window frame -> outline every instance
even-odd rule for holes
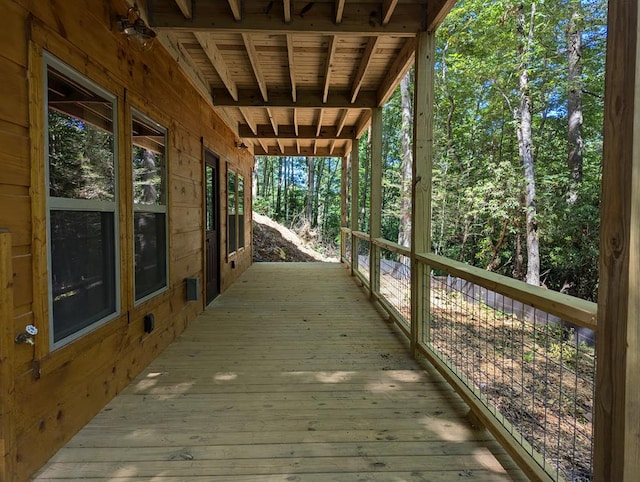
[[[118,126],[119,122],[119,104],[117,96],[47,51],[43,51],[43,112],[44,159],[38,161],[44,163],[44,177],[47,247],[47,280],[49,344],[52,351],[67,345],[113,320],[121,315],[121,271],[120,260],[121,254],[120,235],[119,150]],[[49,83],[48,72],[50,66],[74,82],[110,101],[112,106],[113,166],[113,201],[64,198],[51,196],[50,188],[49,129],[49,97],[48,93]],[[113,244],[111,248],[113,255],[114,308],[112,312],[72,333],[55,341],[53,285],[52,279],[53,265],[51,218],[51,211],[67,211],[111,213],[113,217]]]
[[[227,167],[227,193],[226,197],[227,203],[227,256],[230,257],[246,248],[246,242],[244,217],[246,199],[245,194],[245,176]],[[231,234],[230,227],[233,222],[234,229],[233,236],[234,250],[230,249]],[[230,196],[229,182],[233,176],[234,182],[234,188],[233,197]],[[232,215],[230,212],[230,200],[233,199],[234,205],[234,211]],[[242,197],[239,193],[239,186],[242,185]],[[242,206],[242,215],[239,211]],[[232,223],[229,221],[233,215]],[[242,245],[239,244],[242,240]]]
[[[135,222],[135,213],[164,214],[165,253],[164,286],[137,299],[136,298],[135,265],[135,241],[131,248],[133,261],[132,272],[133,278],[132,291],[134,308],[157,296],[169,290],[169,234],[168,201],[168,129],[138,109],[132,106],[130,109],[130,120],[129,124],[131,135],[131,150],[134,146],[133,139],[133,124],[134,118],[149,124],[163,133],[164,139],[164,146],[165,152],[163,156],[162,169],[162,204],[140,204],[134,202],[135,188],[134,189],[135,178],[133,170],[133,152],[131,159],[131,178],[132,194],[131,198],[132,210],[132,234],[135,240],[136,231]]]

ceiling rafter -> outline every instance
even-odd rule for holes
[[[278,135],[278,124],[272,111],[272,109],[268,108],[267,107],[266,111],[270,121],[271,125],[276,136]]]
[[[392,15],[398,3],[398,0],[386,0],[383,2],[382,23],[383,25],[387,25],[390,21]]]
[[[339,139],[343,140],[355,138],[355,127],[348,127],[341,129],[339,133],[337,127],[332,125],[325,125],[319,131],[317,125],[301,125],[297,126],[291,125],[279,125],[279,133],[275,135],[270,124],[260,124],[251,126],[247,124],[240,124],[238,127],[239,136],[248,139],[256,138],[271,139]]]
[[[264,151],[266,151],[268,150],[268,146],[265,144],[264,140],[260,139],[257,140],[257,141]],[[255,151],[255,146],[254,148],[254,153]]]
[[[293,111],[293,122],[294,130],[297,137],[299,135],[299,131],[298,114],[297,109],[294,108]]]
[[[345,125],[347,117],[349,113],[348,109],[343,109],[341,112],[340,116],[336,125],[337,130],[336,135],[339,137]]]
[[[258,55],[252,40],[250,36],[246,33],[242,33],[242,37],[249,57],[257,83],[263,98],[265,102],[268,102],[268,95],[266,83],[260,66],[259,61]]]
[[[240,107],[239,109],[242,115],[250,129],[253,134],[257,136],[257,125],[254,121],[252,116],[248,109],[243,107]]]
[[[296,66],[294,56],[294,42],[293,35],[287,33],[286,38],[288,58],[289,71],[291,86],[291,93],[293,102],[296,102],[297,98],[296,76],[295,74]]]
[[[329,153],[329,147],[299,146],[301,147],[286,146],[283,153],[279,152],[278,146],[274,145],[272,146],[268,146],[268,149],[255,147],[254,155],[265,155],[276,156],[280,155],[291,156],[304,156],[327,157],[343,157],[347,154],[345,148],[339,149],[334,149],[333,153]]]
[[[237,101],[231,97],[227,89],[213,89],[212,91],[215,105],[221,107],[247,107],[300,108],[326,108],[343,109],[348,108],[353,109],[364,108],[369,109],[377,106],[378,99],[377,92],[361,90],[355,102],[351,103],[351,93],[347,91],[333,91],[327,101],[323,101],[323,92],[315,91],[304,91],[298,92],[298,102],[293,102],[288,92],[280,92],[274,91],[270,92],[268,101],[264,100],[260,91],[239,89]]]
[[[329,150],[329,154],[332,155],[335,148],[336,140],[334,139],[330,141]]]
[[[300,140],[298,139],[296,139],[296,151],[295,151],[297,155],[300,155],[301,150],[300,149]]]
[[[278,138],[276,141],[277,144],[281,154],[283,154],[285,149],[285,148],[281,140],[281,139]]]
[[[364,80],[364,78],[369,67],[379,41],[379,37],[369,37],[367,44],[359,65],[353,82],[351,96],[351,102],[355,102],[357,96]]]
[[[186,19],[191,19],[193,14],[192,7],[192,1],[190,0],[175,0],[176,3],[183,15]]]
[[[336,13],[335,20],[337,24],[341,24],[344,12],[345,0],[336,0],[336,8],[335,6]]]
[[[286,23],[281,15],[266,15],[262,9],[249,9],[241,10],[241,0],[227,0],[233,14],[229,16],[229,7],[220,1],[198,2],[193,18],[187,19],[176,7],[168,7],[167,3],[175,0],[146,0],[150,11],[149,24],[154,29],[214,30],[221,32],[236,32],[289,33],[302,32],[309,34],[352,36],[374,36],[378,35],[412,37],[419,31],[424,30],[424,6],[419,3],[410,2],[406,3],[398,2],[388,23],[383,25],[382,9],[371,10],[371,4],[356,2],[345,2],[341,22],[336,22],[336,4],[332,2],[306,2],[312,5],[311,13],[303,14],[295,14],[291,12],[292,22]],[[434,0],[430,3],[443,3],[443,0]],[[432,11],[437,12],[435,5]]]
[[[320,108],[322,109],[319,109],[318,118],[316,126],[316,137],[318,137],[319,136],[322,129],[322,126],[324,114],[324,109]]]
[[[337,37],[333,35],[329,37],[329,43],[328,47],[326,60],[324,74],[325,72],[323,94],[322,100],[324,104],[327,102],[328,95],[330,84],[331,73],[333,58],[335,54],[337,43]]]
[[[365,110],[360,116],[357,122],[356,127],[355,138],[359,139],[367,128],[371,120],[371,110]]]
[[[283,0],[283,14],[285,22],[285,23],[289,24],[291,21],[291,0]]]
[[[231,74],[222,56],[222,54],[216,45],[213,37],[211,34],[199,32],[194,32],[195,37],[212,64],[232,98],[236,101],[238,100],[238,91],[236,83],[233,79]]]
[[[377,95],[377,105],[381,106],[385,104],[393,93],[397,84],[409,69],[414,62],[416,42],[415,37],[406,41],[391,66],[387,71],[387,75],[379,87]]]
[[[229,6],[230,7],[234,17],[235,21],[240,21],[242,18],[241,0],[228,0]]]

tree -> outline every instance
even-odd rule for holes
[[[582,31],[581,27],[582,17],[580,0],[570,0],[570,18],[567,31],[568,71],[567,79],[568,85],[567,101],[568,131],[568,157],[567,161],[570,179],[567,200],[570,205],[575,204],[578,196],[577,188],[582,181],[583,173],[583,149],[582,128],[583,124],[582,101],[582,91],[583,87],[582,74]]]
[[[412,143],[413,121],[413,110],[412,93],[411,85],[413,84],[412,71],[409,71],[402,79],[400,86],[402,105],[402,125],[401,129],[402,147],[402,156],[400,190],[400,203],[398,244],[409,247],[411,243],[412,181],[413,148]]]
[[[519,69],[519,85],[520,103],[516,112],[518,147],[524,174],[525,185],[524,204],[526,223],[527,267],[526,282],[535,286],[540,286],[540,266],[539,243],[536,198],[536,187],[534,167],[531,103],[529,80],[529,70],[534,40],[534,31],[536,7],[536,3],[532,2],[528,30],[526,26],[526,17],[523,3],[518,7],[517,24],[517,30],[520,44],[519,49],[520,64]]]

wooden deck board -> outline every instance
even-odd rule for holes
[[[436,481],[459,480],[491,481],[526,480],[487,431],[472,430],[465,415],[469,409],[435,373],[423,369],[409,357],[406,342],[394,327],[384,321],[362,291],[339,264],[255,264],[134,381],[64,447],[34,479],[39,482],[56,480],[163,481]]]

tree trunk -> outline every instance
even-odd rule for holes
[[[527,267],[526,282],[535,286],[540,286],[540,271],[539,240],[537,224],[536,190],[534,168],[532,126],[532,106],[530,97],[528,72],[530,59],[534,38],[535,2],[532,1],[528,34],[526,28],[526,19],[523,5],[519,6],[517,22],[517,29],[520,42],[519,54],[520,58],[519,88],[520,98],[520,104],[516,112],[517,130],[517,135],[520,159],[523,167],[525,186],[524,206],[526,219]]]
[[[315,190],[315,158],[309,157],[307,158],[308,174],[308,187],[306,199],[306,205],[305,216],[310,225],[312,224],[313,214],[313,201]]]
[[[412,141],[413,115],[411,89],[411,70],[404,77],[401,82],[402,125],[401,129],[402,151],[401,179],[400,192],[400,221],[398,239],[398,244],[409,247],[411,242],[412,188],[412,166],[413,162],[412,151]]]
[[[568,68],[567,76],[568,84],[568,101],[567,105],[568,115],[568,157],[567,162],[570,176],[567,197],[567,202],[572,205],[578,200],[578,188],[582,180],[583,149],[582,128],[583,124],[582,101],[582,44],[581,40],[582,32],[581,22],[582,20],[580,0],[571,0],[570,5],[570,12],[571,16],[567,30]]]
[[[276,208],[275,213],[277,218],[279,218],[281,214],[282,210],[282,199],[283,177],[283,169],[284,159],[280,159],[278,165],[278,174],[277,189]]]

